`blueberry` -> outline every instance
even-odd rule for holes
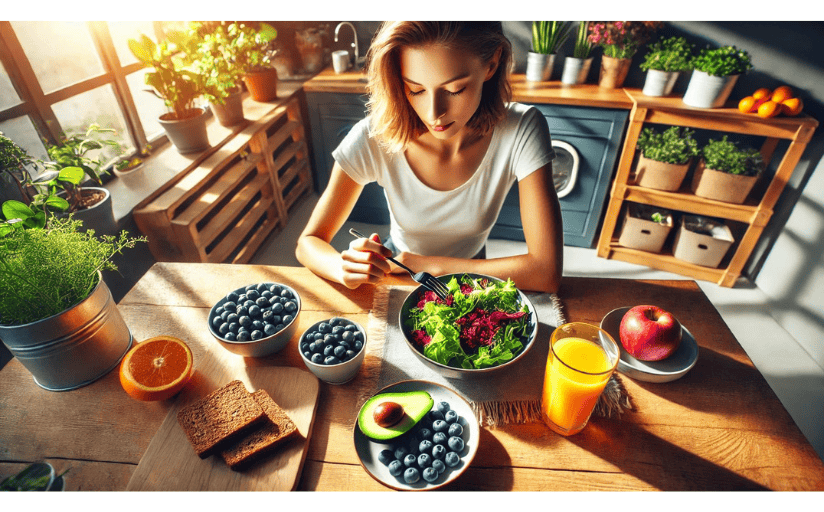
[[[340,359],[344,359],[347,353],[345,347],[340,346],[336,346],[335,348],[334,346],[334,355]]]
[[[237,341],[249,341],[251,338],[250,333],[247,331],[240,330],[237,334]]]
[[[340,335],[344,330],[344,328],[343,326],[338,324],[339,325],[334,325],[332,329],[332,333]]]
[[[342,340],[349,342],[350,341],[354,341],[354,336],[352,332],[350,331],[344,331],[341,335]]]
[[[269,287],[269,291],[274,295],[275,295],[279,296],[282,291],[282,287],[280,285],[274,284]]]
[[[444,414],[444,418],[447,423],[455,423],[459,418],[459,416],[457,412],[453,410],[449,410]]]
[[[435,432],[444,432],[448,430],[448,425],[449,425],[446,421],[442,420],[435,420],[432,427]]]
[[[271,311],[275,314],[279,314],[283,312],[284,308],[282,304],[276,302],[274,303],[273,303],[271,307]]]
[[[308,358],[306,359],[311,359],[312,354],[309,350],[303,352],[304,357]]]
[[[430,466],[432,462],[432,456],[428,453],[421,453],[417,458],[417,462],[419,467],[423,469]]]
[[[248,299],[242,303],[242,306],[248,308],[255,304],[254,300]]]
[[[463,428],[460,423],[451,423],[448,429],[448,434],[450,437],[455,436],[459,437],[461,436],[463,432]]]
[[[333,355],[325,357],[324,362],[325,365],[335,365],[340,363],[341,362],[338,358]]]
[[[251,289],[246,292],[246,298],[253,301],[260,297],[260,292],[255,289]]]
[[[345,354],[346,361],[347,360],[352,359],[356,354],[356,352],[352,350],[347,350]]]
[[[429,420],[435,422],[433,421],[440,420],[444,420],[444,414],[440,411],[434,409],[430,411],[429,410],[428,416]]]
[[[405,470],[403,475],[404,481],[408,484],[414,484],[420,480],[420,474],[417,468],[410,467]]]
[[[235,341],[236,339],[236,334],[230,331],[223,335],[224,339],[228,341]]]
[[[269,284],[265,283],[260,283],[255,286],[255,290],[262,293],[263,292],[268,290]]]
[[[264,324],[262,321],[258,320],[252,320],[251,330],[263,330]]]
[[[258,317],[262,314],[262,310],[261,309],[258,305],[254,304],[249,307],[249,315],[253,317]]]
[[[323,355],[328,357],[329,356],[333,356],[335,346],[331,345],[325,345],[323,349]]]
[[[447,466],[452,467],[457,466],[460,462],[460,457],[457,453],[453,452],[448,452],[445,457],[444,461]]]
[[[395,449],[394,454],[395,458],[399,460],[403,460],[406,455],[409,454],[409,449],[408,451],[406,447],[400,446]]]
[[[238,306],[236,310],[236,314],[239,316],[247,316],[248,314],[248,307],[241,305],[239,306]]]
[[[214,327],[218,327],[225,322],[225,319],[220,316],[221,315],[217,315],[212,318],[211,322]]]
[[[317,364],[323,364],[323,355],[319,353],[314,353],[311,358],[311,362]]]
[[[287,312],[292,314],[296,312],[298,308],[296,303],[294,301],[290,301],[285,304],[284,305],[284,310]]]
[[[363,346],[362,342],[356,340],[353,345],[354,348],[356,352],[361,350]]]
[[[229,302],[233,302],[233,303],[238,300],[239,295],[237,292],[233,291],[233,292],[228,293],[226,297]]]
[[[378,456],[378,460],[385,465],[387,465],[394,460],[394,453],[390,450],[386,449],[381,451]]]
[[[419,442],[419,451],[422,453],[427,453],[432,451],[433,445],[432,441],[428,439],[425,439]]]
[[[353,335],[355,340],[363,342],[364,340],[364,335],[359,331],[355,331]]]
[[[450,410],[450,407],[448,403],[444,401],[442,401],[437,404],[436,405],[436,410],[437,410],[445,414],[446,412]]]
[[[240,326],[237,322],[232,322],[228,324],[230,332],[236,334],[239,332]]]
[[[465,443],[461,437],[454,436],[449,438],[447,443],[450,449],[456,452],[460,452],[464,449]]]
[[[447,452],[447,450],[445,446],[441,444],[438,444],[433,447],[432,452],[432,457],[436,460],[440,460],[444,458]]]
[[[263,297],[267,299],[267,305],[268,303],[268,299],[272,297],[273,295],[271,291],[268,288],[262,291],[261,292],[261,297]]]
[[[446,470],[446,466],[443,460],[438,459],[434,459],[432,463],[432,469],[436,470],[439,474],[444,472]]]
[[[291,315],[287,315],[289,314],[282,316],[281,323],[284,324],[288,324],[292,321],[294,317]]]
[[[331,333],[332,327],[326,322],[321,322],[318,327],[318,331],[322,333]]]
[[[310,343],[310,351],[317,354],[322,356],[322,353],[323,347],[316,342],[312,342],[314,343]]]
[[[418,437],[420,440],[431,439],[433,435],[433,432],[429,429],[424,427],[420,429],[418,433]]]
[[[278,323],[275,325],[275,329],[278,331],[283,330],[286,326],[282,323]]]
[[[358,330],[357,326],[352,323],[350,323],[344,327],[346,331],[350,331],[353,332]]]
[[[326,334],[325,334],[323,339],[325,343],[332,343],[337,344],[339,340],[339,339],[338,335],[330,333]]]
[[[265,297],[259,297],[259,298],[255,300],[255,304],[259,306],[261,308],[265,308],[270,306],[269,300]]]
[[[272,315],[268,320],[268,324],[269,323],[276,326],[282,323],[282,319],[280,316],[276,315]]]
[[[234,310],[227,310],[223,309],[225,310],[221,312],[219,316],[224,320],[226,320],[226,319],[231,312],[234,312]]]
[[[443,432],[438,432],[434,434],[432,438],[432,442],[436,445],[444,444],[447,442],[448,436]]]
[[[317,332],[314,332],[314,336],[313,336],[315,340],[323,340],[324,336],[322,332],[321,334],[319,331],[315,331]]]
[[[424,480],[430,483],[434,483],[438,479],[440,475],[439,471],[438,471],[432,467],[427,467],[422,471],[422,476]]]
[[[232,313],[227,316],[226,321],[230,323],[238,321],[239,317],[236,313]]]
[[[417,463],[417,459],[418,459],[415,455],[410,453],[405,456],[403,460],[403,464],[407,467],[411,467],[415,465]]]
[[[253,330],[250,335],[251,339],[254,340],[258,340],[263,338],[263,332],[259,330]]]
[[[293,296],[290,290],[286,289],[283,289],[280,294],[280,296],[289,299],[293,297]]]
[[[218,331],[220,334],[224,335],[229,332],[229,324],[225,322],[224,322],[219,326]]]
[[[239,305],[240,305],[247,300],[247,297],[245,293],[240,293],[242,294],[239,294],[235,302]]]
[[[401,475],[404,467],[402,462],[396,459],[391,461],[388,465],[389,471],[391,475],[397,477]]]

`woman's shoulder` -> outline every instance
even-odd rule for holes
[[[525,119],[530,119],[538,117],[541,115],[540,111],[534,106],[516,102],[511,102],[507,104],[506,111],[506,119],[511,122],[514,121],[519,122]]]

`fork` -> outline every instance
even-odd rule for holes
[[[427,272],[415,272],[408,267],[391,257],[387,257],[385,258],[407,271],[414,280],[436,294],[441,300],[445,301],[448,294],[448,287],[441,281]],[[358,238],[368,238],[353,228],[349,228],[349,233]]]

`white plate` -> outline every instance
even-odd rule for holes
[[[434,483],[427,482],[422,478],[414,484],[408,484],[403,480],[403,476],[397,477],[390,474],[387,466],[380,462],[378,456],[381,451],[392,448],[394,441],[378,442],[366,437],[355,422],[354,429],[354,442],[356,451],[363,467],[374,479],[390,488],[398,490],[432,490],[452,482],[462,474],[473,460],[479,446],[480,427],[471,407],[465,399],[455,392],[441,385],[430,382],[417,380],[409,380],[400,382],[386,387],[377,393],[394,393],[414,391],[425,391],[429,393],[435,404],[445,401],[457,412],[464,430],[463,435],[465,446],[462,452],[460,464],[452,468],[448,467]],[[400,439],[407,439],[406,433]]]
[[[642,361],[638,360],[625,351],[620,340],[620,324],[623,317],[630,307],[623,307],[610,311],[601,322],[600,327],[611,335],[620,347],[621,353],[617,368],[618,371],[636,380],[658,383],[673,381],[683,376],[696,364],[698,357],[698,345],[691,333],[682,325],[682,340],[677,350],[669,357],[660,361]]]

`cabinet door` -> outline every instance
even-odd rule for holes
[[[353,94],[321,93],[307,93],[307,102],[310,116],[315,166],[315,189],[322,192],[328,183],[334,160],[331,153],[349,132],[354,125],[365,117],[365,96]],[[375,183],[370,183],[365,187],[348,220],[380,224],[389,224],[389,214],[383,188]]]
[[[553,105],[533,105],[543,113],[548,124],[553,141],[564,141],[572,147],[578,156],[577,178],[574,186],[560,201],[562,213],[565,246],[592,247],[604,207],[609,186],[622,140],[628,114],[625,110]],[[518,197],[517,182],[508,194],[497,222],[491,233],[491,237],[524,241]]]

